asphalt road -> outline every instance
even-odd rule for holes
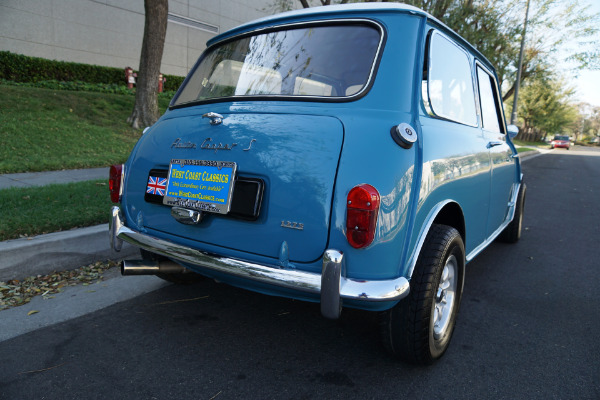
[[[432,367],[417,368],[397,362],[385,354],[379,340],[377,319],[369,313],[345,309],[339,322],[321,319],[318,305],[259,295],[209,281],[186,287],[171,285],[88,314],[0,342],[0,399],[230,399],[234,398],[289,399],[369,398],[446,399],[600,399],[600,298],[595,291],[600,281],[598,250],[600,238],[600,149],[575,148],[567,151],[561,148],[523,163],[528,189],[523,237],[517,245],[494,243],[467,266],[464,296],[453,341],[446,355]]]

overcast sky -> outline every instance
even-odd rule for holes
[[[573,100],[586,102],[594,105],[600,107],[600,71],[583,71],[575,81],[575,86],[578,90]]]
[[[596,106],[600,107],[600,71],[583,70],[579,75],[577,79],[575,79],[573,83],[577,90],[573,100],[587,102]],[[589,0],[585,1],[592,6],[591,9],[596,13],[600,13],[600,0]],[[597,46],[600,47],[600,33],[597,37]]]

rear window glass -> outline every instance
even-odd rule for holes
[[[187,103],[233,96],[292,96],[343,97],[352,96],[362,91],[369,82],[374,66],[381,40],[380,31],[373,26],[364,24],[320,26],[281,30],[244,37],[209,48],[173,103],[175,106]]]

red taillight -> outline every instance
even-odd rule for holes
[[[380,204],[380,197],[378,192],[373,186],[366,184],[361,184],[351,189],[347,197],[347,215],[346,217],[347,239],[351,246],[355,248],[364,248],[371,244],[374,238],[377,224],[377,217]]]
[[[109,188],[111,201],[114,203],[118,203],[120,202],[122,178],[123,166],[122,164],[118,165],[113,165],[110,167],[109,178]]]

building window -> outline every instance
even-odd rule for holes
[[[168,13],[168,21],[181,25],[191,28],[197,29],[205,31],[216,34],[219,33],[219,27],[212,25],[199,21],[187,17],[176,15],[177,14]]]

